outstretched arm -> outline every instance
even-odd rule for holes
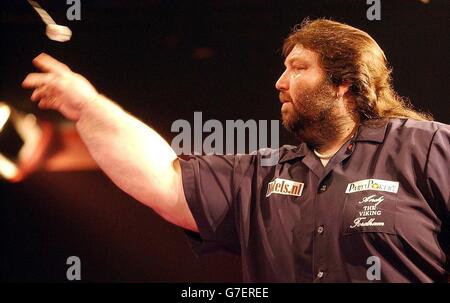
[[[99,166],[116,185],[139,201],[152,208],[160,215],[170,222],[187,229],[197,231],[198,229],[187,204],[183,190],[180,164],[175,153],[164,139],[152,129],[131,115],[127,113],[116,104],[97,92],[95,88],[82,76],[71,71],[69,67],[46,54],[41,54],[32,61],[43,73],[30,73],[23,82],[23,87],[34,89],[31,99],[39,104],[39,108],[57,110],[67,118],[75,122],[77,130],[92,156]]]

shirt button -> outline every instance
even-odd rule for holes
[[[320,225],[317,229],[317,233],[320,234],[322,234],[324,232],[324,228],[323,225]]]
[[[346,153],[347,154],[351,154],[353,149],[353,143],[351,143],[347,146]]]
[[[327,186],[328,185],[324,184],[320,187],[319,191],[321,192],[325,192],[327,190]]]
[[[319,271],[317,274],[317,278],[321,279],[324,275],[324,272],[323,271]]]

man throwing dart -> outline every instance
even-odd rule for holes
[[[282,123],[301,140],[301,144],[272,150],[280,158],[273,166],[261,166],[261,155],[219,155],[178,157],[164,139],[153,130],[100,93],[83,77],[48,55],[41,54],[33,62],[42,72],[29,74],[23,82],[24,87],[34,89],[31,97],[41,108],[57,110],[75,123],[80,135],[96,162],[115,184],[139,201],[150,207],[167,220],[185,229],[196,251],[202,253],[221,250],[239,254],[242,260],[244,282],[448,282],[450,261],[450,125],[432,121],[429,115],[414,110],[408,102],[398,96],[392,88],[390,72],[384,52],[367,33],[345,24],[323,19],[304,22],[293,30],[284,42],[285,70],[275,85],[280,94]]]

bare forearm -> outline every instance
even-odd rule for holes
[[[176,154],[162,137],[149,127],[123,110],[105,97],[101,96],[84,107],[76,124],[77,130],[93,157],[100,167],[112,180],[116,185],[139,201],[157,210],[165,203],[176,203],[175,191],[172,196],[167,190],[175,187],[169,182],[174,182],[174,178],[170,174],[174,174],[173,162],[176,158]]]
[[[181,168],[175,153],[163,138],[149,127],[123,110],[116,104],[99,94],[89,81],[81,75],[73,72],[68,66],[46,54],[41,54],[33,60],[33,64],[43,72],[39,73],[29,73],[22,83],[23,87],[33,89],[31,100],[38,102],[39,108],[57,110],[67,118],[76,122],[76,127],[81,137],[94,159],[103,171],[123,190],[141,202],[152,208],[168,221],[193,231],[197,231],[197,226],[187,204],[183,190]]]

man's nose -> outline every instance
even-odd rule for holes
[[[286,71],[279,77],[279,78],[276,83],[275,86],[277,90],[281,91],[285,91],[289,89],[289,83]]]

